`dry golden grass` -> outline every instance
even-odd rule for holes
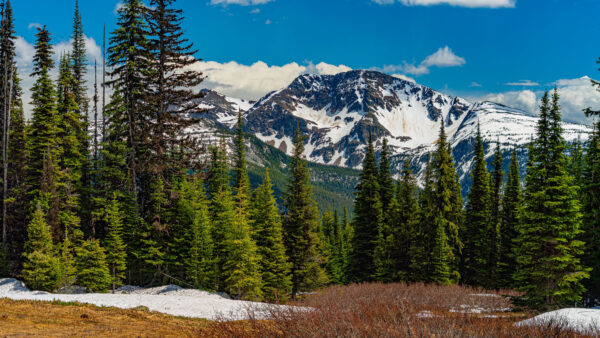
[[[140,309],[126,310],[122,309],[97,307],[90,305],[24,301],[16,301],[5,299],[0,299],[0,337],[26,336],[57,337],[71,336],[84,337],[96,336],[105,337],[174,337],[197,336],[197,332],[209,322],[205,320],[180,318]]]

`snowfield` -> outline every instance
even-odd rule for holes
[[[516,323],[515,326],[530,326],[547,327],[555,325],[562,327],[569,328],[581,334],[587,335],[596,336],[600,333],[600,310],[596,309],[567,308],[541,314],[533,318]]]
[[[152,311],[177,316],[195,318],[202,318],[210,320],[241,320],[248,319],[251,313],[254,318],[265,319],[269,317],[269,313],[273,310],[290,309],[293,307],[255,302],[232,300],[227,297],[214,293],[192,289],[184,289],[178,286],[171,285],[147,289],[129,286],[118,289],[116,293],[57,294],[29,290],[22,281],[10,278],[0,279],[0,298],[8,298],[14,300],[77,302],[101,306],[128,309],[139,307],[145,307]]]

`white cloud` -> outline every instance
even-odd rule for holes
[[[36,28],[34,29],[42,28],[42,25],[39,23],[29,23],[28,28],[29,29],[31,29]]]
[[[472,83],[468,86],[475,88],[483,87],[484,86],[476,82],[470,82]]]
[[[281,89],[287,86],[299,75],[309,73],[314,74],[331,75],[351,70],[349,67],[342,65],[333,65],[325,63],[302,65],[294,62],[281,66],[270,66],[260,60],[251,65],[244,65],[233,61],[226,63],[220,63],[212,61],[200,61],[189,67],[191,67],[196,70],[203,72],[206,78],[201,85],[202,88],[210,88],[229,96],[252,100],[257,100],[272,91]]]
[[[415,79],[414,79],[403,74],[399,74],[395,73],[397,74],[392,74],[392,76],[406,81],[416,83]]]
[[[589,119],[584,116],[583,109],[589,107],[596,109],[600,109],[600,93],[591,84],[590,77],[584,76],[584,77],[573,79],[562,79],[555,82],[554,84],[558,90],[560,97],[560,104],[562,108],[563,119],[570,122],[583,123],[589,123]],[[490,94],[478,99],[484,99],[504,104],[512,107],[521,109],[533,114],[537,114],[543,91],[521,90],[523,91],[510,91],[502,93]]]
[[[536,109],[536,105],[537,99],[536,93],[530,90],[524,90],[522,91],[512,91],[501,93],[493,94],[489,94],[484,97],[484,99],[490,101],[499,103],[504,104],[510,107],[520,109],[530,113],[534,113]]]
[[[385,5],[393,4],[397,2],[402,4],[406,6],[423,6],[444,5],[448,5],[461,7],[478,8],[514,8],[517,0],[374,0],[372,1],[378,4]]]
[[[409,63],[405,63],[403,66],[397,65],[389,65],[384,67],[383,70],[387,72],[404,71],[402,72],[418,76],[429,73],[431,67],[456,67],[464,65],[467,61],[463,58],[458,56],[447,46],[440,48],[434,53],[426,57],[421,63],[417,65]]]
[[[420,64],[427,67],[435,66],[440,67],[450,67],[461,66],[466,63],[465,59],[454,54],[451,49],[447,46],[439,49],[433,54],[429,56]]]
[[[507,83],[505,84],[511,86],[515,86],[532,87],[539,86],[539,83],[530,81],[531,80],[523,80],[516,82]]]
[[[209,2],[213,5],[221,5],[225,6],[234,4],[237,5],[247,6],[252,5],[259,5],[274,1],[275,0],[212,0]]]

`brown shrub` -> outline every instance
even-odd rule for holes
[[[566,329],[564,323],[553,323],[542,328],[514,327],[515,322],[531,317],[532,313],[519,313],[507,312],[511,307],[510,301],[501,295],[518,295],[508,291],[492,292],[474,288],[455,286],[444,286],[417,284],[379,284],[375,283],[344,286],[333,286],[303,301],[293,304],[301,307],[289,308],[272,308],[270,312],[271,320],[260,320],[253,308],[248,309],[251,320],[240,322],[220,321],[201,329],[198,333],[203,336],[234,337],[260,336],[265,337],[476,337],[578,337],[579,335]]]

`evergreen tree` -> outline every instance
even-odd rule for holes
[[[8,171],[7,184],[8,194],[6,199],[7,207],[7,214],[6,218],[8,233],[8,239],[10,246],[7,258],[10,264],[10,268],[12,275],[16,274],[20,269],[22,260],[23,244],[26,240],[27,236],[27,231],[26,227],[28,214],[27,190],[25,184],[25,170],[27,163],[27,159],[26,146],[27,142],[25,129],[26,127],[22,99],[22,91],[17,73],[15,72],[13,83],[13,99],[8,152]]]
[[[434,237],[433,247],[430,258],[431,269],[429,279],[433,283],[444,285],[450,284],[454,281],[451,277],[451,273],[450,268],[453,257],[452,250],[448,242],[448,239],[446,235],[446,222],[440,215],[436,219],[436,229]]]
[[[60,286],[64,288],[68,288],[76,283],[76,273],[74,253],[74,249],[70,234],[69,235],[68,229],[65,229],[65,235],[59,249],[60,255],[61,272],[60,275]]]
[[[569,159],[569,171],[570,175],[574,177],[575,181],[574,183],[580,188],[580,195],[581,195],[584,182],[584,172],[585,166],[584,151],[580,138],[571,145],[570,150],[571,155]]]
[[[56,93],[55,88],[50,78],[49,71],[53,68],[52,49],[50,42],[50,34],[45,27],[38,29],[36,36],[34,63],[32,76],[36,78],[35,82],[31,90],[33,113],[27,136],[28,142],[27,148],[28,158],[28,164],[26,170],[27,184],[30,189],[31,197],[36,198],[42,186],[42,177],[46,160],[55,161],[61,157],[61,150],[58,138],[60,131],[60,119],[56,107]],[[57,165],[53,164],[54,170],[58,170]]]
[[[321,267],[322,259],[318,254],[321,244],[317,235],[318,219],[318,210],[313,197],[312,187],[310,183],[310,175],[307,162],[302,157],[304,150],[304,137],[300,132],[298,125],[295,132],[293,157],[289,165],[289,175],[287,191],[284,198],[284,212],[283,219],[284,241],[286,252],[291,264],[292,295],[293,299],[301,291],[308,291],[318,288],[326,283],[326,277]]]
[[[180,212],[181,215],[186,215],[186,219],[183,221],[186,226],[184,233],[184,239],[176,242],[177,245],[187,249],[184,257],[180,257],[185,267],[188,278],[195,287],[201,288],[210,288],[214,287],[213,246],[211,235],[211,225],[208,207],[202,180],[198,177],[193,177],[191,181],[183,180],[182,185],[181,198],[179,202]]]
[[[479,127],[478,125],[475,149],[475,153],[474,166],[471,172],[473,183],[469,192],[466,210],[466,222],[461,235],[464,245],[464,249],[461,263],[463,268],[461,273],[464,282],[474,285],[484,285],[489,286],[490,269],[492,262],[489,261],[492,243],[490,234],[496,234],[496,229],[492,226],[491,217],[491,203],[490,176],[488,172],[483,141]]]
[[[125,142],[125,155],[127,172],[129,177],[127,190],[135,195],[137,201],[140,188],[145,187],[142,197],[147,194],[148,184],[144,185],[137,179],[146,162],[149,143],[148,139],[150,128],[148,123],[156,117],[150,115],[152,111],[147,105],[148,101],[149,79],[152,73],[151,56],[148,52],[148,27],[144,18],[147,9],[141,0],[126,0],[118,10],[117,28],[111,36],[108,54],[107,66],[112,70],[109,74],[112,79],[105,84],[113,88],[114,92],[110,103],[106,108],[106,113],[110,116],[107,131],[114,139]],[[142,208],[140,214],[145,215],[146,210]]]
[[[380,196],[382,207],[384,214],[388,209],[395,192],[395,186],[391,171],[391,167],[389,159],[389,148],[387,138],[384,138],[380,161],[379,165],[378,180],[379,185],[380,189]]]
[[[491,220],[489,236],[490,248],[489,265],[488,287],[497,286],[498,274],[498,267],[500,256],[500,230],[502,219],[502,191],[504,180],[504,173],[502,168],[503,160],[499,140],[496,145],[493,161],[493,169],[491,173]]]
[[[424,250],[424,235],[420,226],[420,208],[418,203],[417,194],[418,188],[414,177],[410,168],[409,162],[405,162],[402,173],[402,178],[398,185],[397,194],[397,224],[394,228],[393,232],[396,238],[394,246],[397,250],[394,256],[396,276],[393,280],[402,281],[416,281],[421,280],[419,265],[427,261],[426,253]]]
[[[264,297],[268,300],[275,301],[285,301],[287,295],[291,290],[290,265],[286,256],[283,240],[283,231],[281,221],[276,202],[268,169],[266,169],[265,176],[263,183],[255,190],[253,195],[251,219],[254,227],[254,237],[258,250],[260,261],[259,265],[262,279],[262,289]]]
[[[357,282],[374,280],[376,274],[377,264],[375,254],[378,245],[383,245],[382,223],[383,219],[382,206],[379,193],[378,170],[373,147],[372,137],[370,135],[368,145],[358,186],[356,188],[356,197],[354,211],[353,226],[354,232],[352,242],[352,252],[350,256],[349,271],[349,276],[351,280]],[[377,251],[385,250],[380,247]]]
[[[591,277],[587,285],[588,289],[595,295],[600,294],[600,121],[597,120],[592,134],[588,141],[586,149],[585,162],[582,183],[581,197],[583,206],[583,227],[586,244],[584,259],[584,263],[588,266],[592,268]],[[590,117],[596,117],[600,116],[600,111],[592,111],[589,107],[586,111],[586,115]],[[593,85],[600,89],[600,83],[596,81],[592,80]]]
[[[100,245],[98,240],[91,239],[91,240],[84,241],[75,249],[76,253],[77,284],[91,291],[98,292],[106,292],[111,283],[111,276],[106,261],[106,255],[105,251]]]
[[[61,278],[61,264],[59,259],[56,254],[49,227],[45,220],[45,215],[41,204],[37,202],[35,211],[31,220],[28,226],[28,238],[25,244],[24,259],[25,257],[22,273],[23,278],[26,284],[32,289],[46,291],[52,291],[58,288]]]
[[[531,147],[524,197],[524,203],[516,248],[516,259],[518,267],[515,277],[521,290],[525,292],[530,305],[537,307],[555,307],[578,301],[584,289],[581,281],[589,277],[589,270],[583,267],[580,261],[584,243],[579,240],[581,221],[580,205],[577,199],[577,188],[574,184],[574,179],[568,172],[567,160],[565,154],[566,145],[562,136],[561,117],[558,94],[555,89],[550,105],[547,92],[543,97],[536,139]]]
[[[182,10],[173,8],[174,0],[151,0],[146,12],[147,26],[147,43],[139,46],[146,48],[146,53],[150,58],[152,71],[148,76],[149,87],[147,101],[151,111],[155,112],[155,117],[150,121],[147,130],[151,144],[147,160],[152,170],[162,176],[165,181],[167,188],[171,186],[171,180],[181,167],[191,167],[203,149],[193,135],[182,135],[181,131],[198,121],[188,118],[202,112],[195,102],[204,95],[196,90],[204,78],[203,74],[189,67],[197,62],[192,43],[184,37],[184,31],[181,26],[184,19]]]
[[[125,243],[122,238],[123,224],[124,217],[120,209],[120,207],[117,194],[115,192],[112,199],[105,210],[105,220],[109,228],[107,236],[105,239],[106,257],[106,262],[110,272],[112,289],[114,290],[118,286],[122,285],[125,277],[126,266],[127,248]]]
[[[522,202],[522,198],[519,166],[516,148],[513,148],[508,176],[502,203],[502,216],[500,228],[499,254],[497,286],[503,288],[510,288],[514,286],[513,278],[513,274],[517,267],[514,255],[515,247],[514,242],[518,235],[519,215]]]
[[[15,67],[15,45],[16,33],[14,27],[14,22],[11,3],[7,0],[6,2],[2,1],[0,5],[0,11],[2,15],[0,26],[0,101],[2,104],[2,115],[0,115],[0,136],[2,171],[2,235],[2,247],[0,251],[5,255],[9,253],[9,225],[7,221],[8,215],[8,201],[10,193],[8,180],[11,127],[11,120],[14,101],[12,92],[14,89]]]
[[[455,167],[450,145],[447,141],[447,137],[445,131],[444,124],[442,121],[437,148],[433,155],[431,174],[433,183],[434,193],[432,214],[427,218],[433,219],[433,229],[438,233],[440,224],[444,228],[445,236],[440,236],[433,241],[439,241],[440,245],[446,242],[450,249],[440,250],[435,254],[444,254],[448,258],[443,260],[437,259],[437,264],[448,261],[450,274],[450,280],[454,282],[458,281],[460,277],[458,270],[458,261],[462,252],[463,244],[459,236],[460,230],[463,225],[463,216],[461,188],[458,176]]]
[[[74,104],[72,108],[75,108],[71,113],[74,117],[67,123],[80,125],[74,131],[74,135],[77,140],[78,147],[81,175],[79,180],[74,181],[81,203],[81,212],[79,215],[82,219],[86,229],[89,228],[91,220],[90,199],[90,138],[88,132],[89,123],[87,114],[89,104],[87,96],[86,76],[87,70],[86,47],[81,16],[79,9],[79,0],[76,0],[75,5],[73,22],[72,45],[72,52],[70,56],[70,60],[67,60],[72,73],[72,91]]]

